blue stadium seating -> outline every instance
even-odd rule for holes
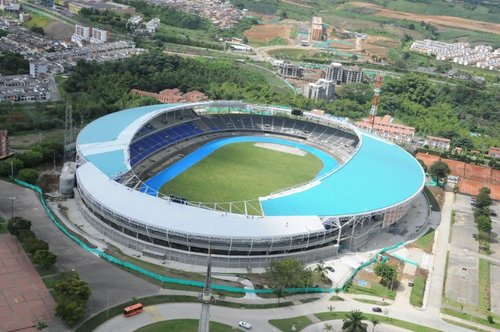
[[[166,128],[144,137],[134,142],[130,146],[130,162],[131,166],[135,165],[139,162],[162,148],[170,145],[183,139],[203,133],[204,132],[195,125],[191,123],[185,123],[172,127]]]

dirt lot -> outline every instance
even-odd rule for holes
[[[72,35],[74,31],[74,27],[67,23],[63,23],[58,21],[54,21],[44,28],[45,33],[49,36],[55,39],[64,40],[70,40]]]
[[[389,50],[395,48],[399,48],[400,44],[399,42],[393,39],[387,37],[379,36],[369,36],[366,39],[361,41],[361,48],[365,49],[368,56],[370,57],[374,55],[380,58],[387,57]]]
[[[261,25],[255,25],[250,29],[245,31],[244,35],[251,41],[267,42],[273,39],[273,38],[280,37],[287,40],[290,45],[294,42],[290,38],[290,34],[292,26],[291,25],[275,24],[263,24]]]
[[[373,4],[362,2],[350,2],[349,5],[359,7],[375,9],[377,10],[376,15],[386,17],[400,19],[404,19],[418,22],[423,21],[438,26],[442,26],[467,29],[467,30],[482,31],[496,34],[500,34],[500,24],[484,22],[449,16],[439,16],[419,14],[400,12],[387,9]]]

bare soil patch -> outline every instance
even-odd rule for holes
[[[260,25],[255,25],[250,29],[245,31],[244,34],[248,39],[261,42],[267,42],[277,37],[279,37],[288,40],[289,44],[291,44],[290,35],[291,30],[292,26],[291,25],[271,24],[264,24]]]
[[[281,2],[287,3],[298,6],[306,8],[313,8],[312,6],[304,4],[305,3],[302,3],[290,0],[281,0]]]
[[[49,36],[55,39],[64,40],[70,40],[72,35],[74,31],[74,27],[72,25],[58,21],[54,21],[44,28],[45,33]]]
[[[496,34],[500,34],[500,24],[485,22],[450,16],[416,14],[396,11],[386,9],[377,5],[363,2],[350,2],[349,5],[365,8],[374,9],[378,11],[374,15],[392,18],[409,20],[418,22],[423,21],[438,26],[442,26],[467,29],[468,30],[481,31]]]
[[[365,50],[367,55],[370,57],[374,55],[380,58],[387,57],[389,50],[394,48],[398,48],[401,44],[399,42],[393,39],[387,37],[379,36],[369,36],[366,39],[361,41],[361,48]]]

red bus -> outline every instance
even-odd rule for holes
[[[123,309],[123,313],[124,317],[130,317],[130,316],[138,314],[143,311],[143,305],[140,303],[136,303]]]

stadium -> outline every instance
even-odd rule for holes
[[[235,101],[216,101],[199,103],[155,105],[124,110],[100,118],[87,125],[79,134],[76,142],[77,160],[77,188],[75,196],[82,214],[89,223],[109,239],[149,257],[191,265],[205,265],[210,250],[213,267],[236,269],[262,268],[268,266],[271,260],[291,257],[305,263],[313,262],[335,256],[341,248],[355,250],[365,245],[371,235],[396,223],[404,216],[422,190],[425,180],[423,169],[413,157],[399,146],[360,130],[344,119],[310,112],[297,111],[282,106],[256,105]]]

